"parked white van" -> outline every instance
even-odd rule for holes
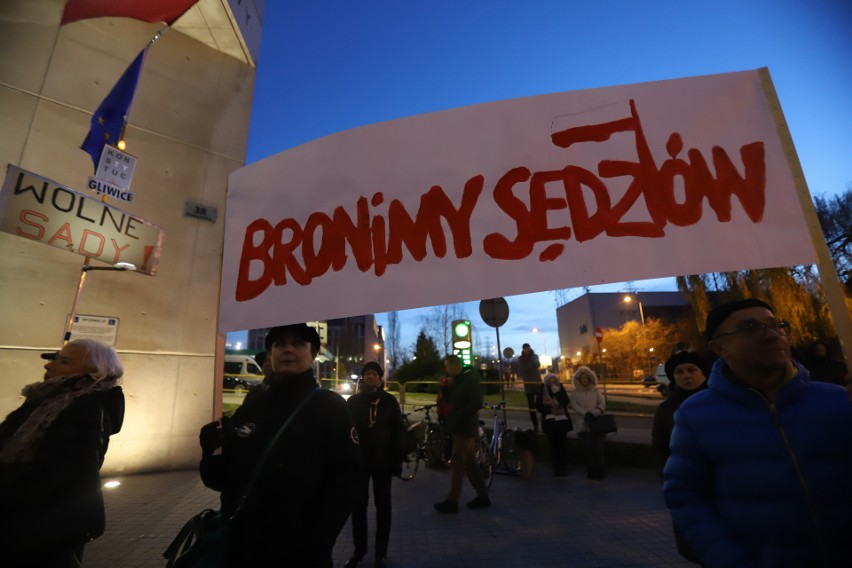
[[[223,388],[227,391],[233,391],[237,393],[242,393],[261,382],[264,378],[262,370],[253,357],[242,355],[225,355],[224,368],[224,377]]]
[[[263,376],[263,372],[261,368],[257,363],[253,357],[244,355],[225,355],[224,370],[224,375],[256,375],[262,380]]]

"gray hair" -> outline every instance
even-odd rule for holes
[[[90,370],[90,374],[95,380],[110,379],[118,379],[122,377],[124,373],[124,368],[118,357],[117,353],[110,345],[91,339],[77,339],[69,342],[69,345],[73,345],[81,348],[85,351],[84,361],[86,365]]]

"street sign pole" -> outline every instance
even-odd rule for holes
[[[599,358],[599,366],[601,378],[601,383],[603,387],[604,396],[606,401],[607,396],[605,367],[603,361],[601,346],[603,338],[603,330],[598,326],[595,330],[595,337],[597,345],[598,354]]]
[[[498,358],[498,369],[500,385],[501,400],[505,402],[505,382],[503,378],[502,353],[500,342],[499,327],[507,322],[509,314],[509,308],[505,299],[501,297],[481,301],[479,307],[481,316],[485,323],[490,326],[495,328],[497,340]],[[505,404],[503,406],[503,422],[507,423],[507,416]]]

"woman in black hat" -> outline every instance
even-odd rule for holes
[[[658,405],[653,422],[652,437],[652,446],[657,459],[658,469],[661,477],[663,468],[669,456],[669,443],[674,424],[674,413],[687,398],[707,387],[706,381],[709,371],[706,359],[697,353],[684,351],[677,353],[668,359],[665,364],[665,372],[673,386],[672,393],[668,398]]]
[[[653,421],[652,438],[652,448],[657,459],[658,470],[661,481],[663,468],[669,456],[669,444],[674,424],[674,414],[683,402],[692,395],[707,388],[707,378],[709,371],[706,358],[694,352],[683,351],[675,354],[665,362],[665,372],[674,388],[668,398],[658,405]],[[698,558],[686,542],[675,525],[674,533],[678,551],[687,560],[698,563]]]
[[[391,485],[392,477],[401,473],[401,465],[404,456],[401,432],[403,424],[400,408],[396,398],[384,390],[383,369],[377,362],[367,362],[362,369],[358,392],[348,399],[349,409],[358,434],[363,461],[363,471],[353,505],[352,526],[355,551],[344,567],[349,568],[357,566],[367,552],[368,533],[367,528],[367,511],[370,480],[372,479],[376,515],[375,568],[385,567],[391,523]]]
[[[224,564],[229,567],[260,566],[290,566],[302,568],[333,568],[333,546],[350,513],[355,491],[355,480],[360,473],[360,458],[357,439],[345,400],[338,394],[319,387],[313,372],[313,363],[321,346],[319,336],[315,329],[303,323],[272,327],[266,335],[265,346],[272,364],[273,373],[258,387],[251,389],[240,406],[229,419],[209,423],[202,428],[199,437],[202,449],[200,472],[205,485],[219,492],[222,513],[237,515],[233,524],[232,551]],[[263,472],[254,479],[255,468],[261,460],[264,464]],[[252,478],[251,494],[244,500],[244,491]],[[281,437],[277,436],[289,419],[293,419]]]

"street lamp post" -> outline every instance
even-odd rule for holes
[[[646,337],[645,322],[644,317],[643,306],[641,300],[639,300],[637,294],[636,299],[637,303],[638,302],[640,318],[642,329],[642,335],[644,339]],[[633,298],[629,295],[625,295],[623,299],[624,303],[629,304],[631,303]],[[641,363],[641,357],[640,359],[640,365]],[[653,348],[650,349],[653,351]]]
[[[637,300],[639,308],[640,318],[641,323],[644,328],[645,322],[644,318],[643,307],[641,300],[639,300],[637,295]],[[632,302],[632,296],[626,295],[623,299],[624,303],[628,304]]]
[[[541,335],[543,340],[544,350],[544,354],[547,355],[548,353],[546,345],[546,336],[542,333]],[[531,331],[536,334],[540,333],[540,331],[537,327],[533,327]]]
[[[119,262],[112,266],[102,267],[90,265],[91,257],[86,256],[82,267],[77,289],[75,295],[68,321],[63,336],[63,345],[67,343],[71,340],[72,330],[77,313],[82,292],[86,281],[87,273],[93,271],[136,271],[136,266],[131,263]]]

